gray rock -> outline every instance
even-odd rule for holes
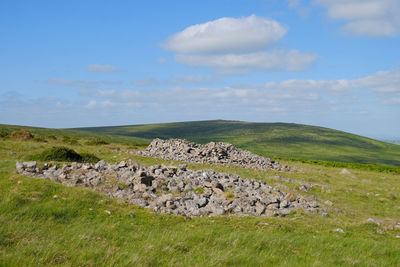
[[[16,168],[18,173],[22,173],[24,170],[24,164],[19,162],[16,162]]]
[[[262,182],[250,179],[243,179],[238,176],[221,173],[211,170],[192,171],[183,166],[164,166],[156,165],[148,167],[138,165],[132,161],[124,162],[114,165],[108,164],[103,160],[94,165],[74,163],[70,165],[64,165],[60,170],[55,166],[46,165],[43,169],[37,168],[35,162],[16,163],[17,171],[33,177],[44,178],[70,186],[85,186],[104,193],[109,196],[117,198],[122,201],[128,201],[132,204],[151,209],[157,212],[180,215],[191,217],[196,216],[220,216],[226,214],[235,214],[239,216],[284,216],[294,209],[302,209],[310,213],[316,213],[322,211],[316,201],[308,201],[300,196],[294,202],[290,202],[288,195]],[[210,155],[221,160],[227,160],[229,154],[220,149],[218,142],[210,145],[211,149],[209,153],[202,152],[195,155]],[[240,156],[231,159],[239,161]],[[120,183],[118,186],[114,184],[115,180]]]
[[[23,166],[25,170],[29,171],[33,171],[35,170],[37,166],[37,162],[35,161],[30,161],[26,162],[23,162]]]

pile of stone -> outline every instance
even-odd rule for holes
[[[219,142],[217,143],[213,142],[203,145],[198,144],[182,139],[172,139],[166,140],[158,139],[154,139],[144,151],[138,151],[137,154],[144,156],[162,158],[168,160],[172,160],[183,161],[192,163],[211,164],[231,164],[246,168],[254,168],[262,170],[290,171],[290,168],[275,161],[252,153],[252,152],[240,149],[228,143]]]
[[[140,166],[133,161],[121,162],[115,165],[109,164],[102,160],[96,164],[89,164],[73,163],[59,168],[53,164],[47,164],[42,168],[38,168],[36,162],[15,163],[18,173],[33,177],[46,179],[70,186],[85,186],[104,193],[110,196],[126,200],[135,205],[148,208],[158,212],[180,215],[191,217],[196,216],[217,216],[227,214],[232,214],[240,216],[269,216],[278,215],[283,216],[288,214],[293,210],[300,208],[309,213],[315,213],[321,210],[316,201],[309,201],[301,196],[295,196],[291,194],[287,194],[262,182],[250,179],[243,179],[238,176],[230,175],[209,170],[188,170],[185,165],[173,166],[167,166],[157,165],[148,167]]]

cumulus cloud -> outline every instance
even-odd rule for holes
[[[303,70],[318,57],[310,53],[303,53],[295,50],[287,51],[276,49],[272,49],[272,46],[277,44],[287,32],[287,28],[283,26],[277,21],[253,15],[248,17],[234,18],[223,18],[201,24],[191,26],[169,37],[163,45],[165,49],[175,52],[175,60],[184,65],[195,67],[200,66],[213,67],[220,73],[241,73],[260,69],[269,70],[277,70],[296,71]]]
[[[368,76],[356,79],[345,79],[323,80],[287,80],[279,83],[269,82],[263,85],[252,85],[259,88],[272,89],[278,89],[282,91],[287,91],[296,90],[322,92],[320,91],[342,92],[354,89],[364,89],[364,90],[390,96],[396,95],[400,95],[400,69],[394,69],[396,70],[380,71]]]
[[[394,36],[400,29],[400,2],[397,0],[313,0],[317,4],[327,8],[329,16],[334,19],[338,19],[347,21],[343,28],[343,32],[359,35],[374,37]]]
[[[87,81],[77,80],[73,80],[56,78],[52,78],[47,80],[47,83],[59,85],[76,87],[93,88],[95,88],[99,86],[99,83],[97,82]]]
[[[113,66],[113,65],[95,64],[89,64],[86,68],[87,71],[90,72],[100,72],[102,73],[113,72],[117,71],[117,67]]]
[[[286,34],[287,29],[281,25],[276,21],[252,15],[248,17],[236,18],[223,18],[201,24],[191,26],[180,32],[175,34],[168,39],[163,46],[165,49],[181,53],[209,53],[242,52],[250,52],[256,50],[262,49],[280,40]]]

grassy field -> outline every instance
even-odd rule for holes
[[[317,198],[319,202],[331,201],[333,205],[327,205],[329,216],[295,212],[284,218],[273,218],[229,217],[188,219],[180,216],[164,215],[123,203],[84,188],[73,188],[43,180],[21,176],[15,172],[15,164],[56,145],[66,146],[80,153],[90,153],[109,162],[116,162],[130,158],[144,165],[160,163],[169,164],[177,163],[125,154],[121,150],[143,147],[142,140],[64,131],[31,128],[37,138],[25,141],[8,138],[0,138],[0,266],[211,266],[400,266],[400,229],[395,226],[400,219],[400,178],[398,174],[382,172],[378,170],[370,171],[353,168],[350,175],[339,174],[342,168],[292,161],[283,161],[291,166],[298,166],[302,171],[287,173],[265,172],[234,167],[188,164],[191,169],[210,168],[264,181],[285,191]],[[298,190],[298,184],[283,182],[276,179],[277,174],[293,179],[321,184],[307,193]],[[108,139],[108,144],[89,143],[93,138]],[[367,218],[374,218],[379,224],[367,222]],[[343,233],[334,230],[338,228],[342,229]],[[2,126],[6,130],[12,130],[7,126]]]
[[[147,139],[160,138],[185,138],[192,141],[203,143],[214,141],[228,142],[242,148],[264,156],[286,158],[332,161],[376,164],[400,166],[400,145],[387,143],[356,135],[326,128],[296,124],[280,123],[253,123],[233,121],[221,121],[204,121],[158,124],[125,126],[80,128],[74,130],[88,131],[94,133],[101,133],[119,136],[128,136]]]

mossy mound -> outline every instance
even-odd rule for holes
[[[46,150],[41,153],[41,154],[33,156],[33,160],[34,159],[45,161],[57,161],[78,162],[83,162],[94,163],[99,161],[100,159],[95,156],[95,155],[87,153],[84,153],[80,154],[73,150],[69,148],[60,146],[61,147],[54,147]]]

